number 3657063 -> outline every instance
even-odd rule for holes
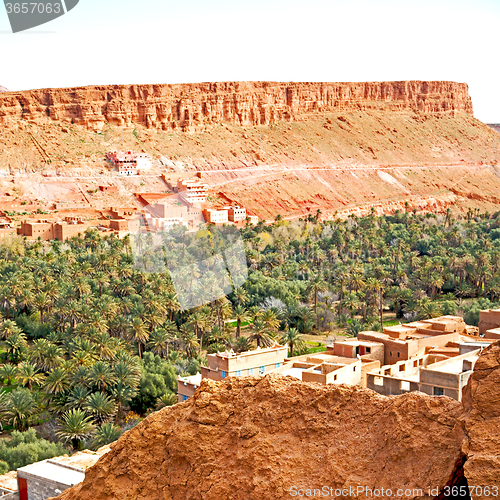
[[[50,14],[54,13],[57,14],[61,13],[61,3],[8,3],[6,5],[7,13],[9,14],[13,13],[17,14],[21,14],[37,13],[41,14],[45,13]]]

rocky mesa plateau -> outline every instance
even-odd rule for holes
[[[496,211],[499,187],[500,133],[474,118],[472,104],[466,84],[451,82],[402,81],[396,82],[323,83],[231,82],[167,85],[120,85],[4,92],[0,96],[0,126],[2,130],[0,158],[0,191],[21,201],[23,192],[9,192],[9,182],[50,178],[53,183],[81,179],[90,187],[100,179],[115,182],[126,199],[135,188],[112,172],[104,160],[106,152],[113,149],[143,151],[156,159],[157,175],[183,175],[203,171],[214,199],[221,204],[238,203],[263,219],[272,220],[278,213],[291,218],[303,216],[320,209],[326,218],[335,214],[366,213],[372,206],[379,212],[391,212],[397,209],[444,210],[448,207],[462,213],[473,207]],[[138,177],[147,187],[151,176]]]

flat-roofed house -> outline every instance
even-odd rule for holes
[[[432,354],[425,354],[390,365],[386,365],[367,374],[367,387],[383,395],[397,395],[412,391],[418,391],[437,396],[449,396],[461,402],[463,389],[467,383],[482,349],[477,349],[458,356],[442,359]]]

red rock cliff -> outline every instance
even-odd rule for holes
[[[146,127],[167,130],[198,131],[218,123],[225,122],[246,126],[271,124],[278,121],[299,121],[323,112],[366,110],[370,109],[438,114],[462,112],[472,114],[472,104],[466,84],[440,81],[404,81],[396,82],[324,83],[235,82],[223,82],[219,83],[95,86],[61,89],[46,89],[6,93],[0,96],[0,125],[7,127],[15,126],[20,119],[35,122],[54,120],[79,124],[92,130],[99,130],[107,123],[118,125],[140,124]]]

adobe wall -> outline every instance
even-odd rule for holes
[[[486,310],[480,311],[479,316],[479,334],[485,334],[487,330],[494,329],[500,327],[500,309],[493,310],[493,309]]]

